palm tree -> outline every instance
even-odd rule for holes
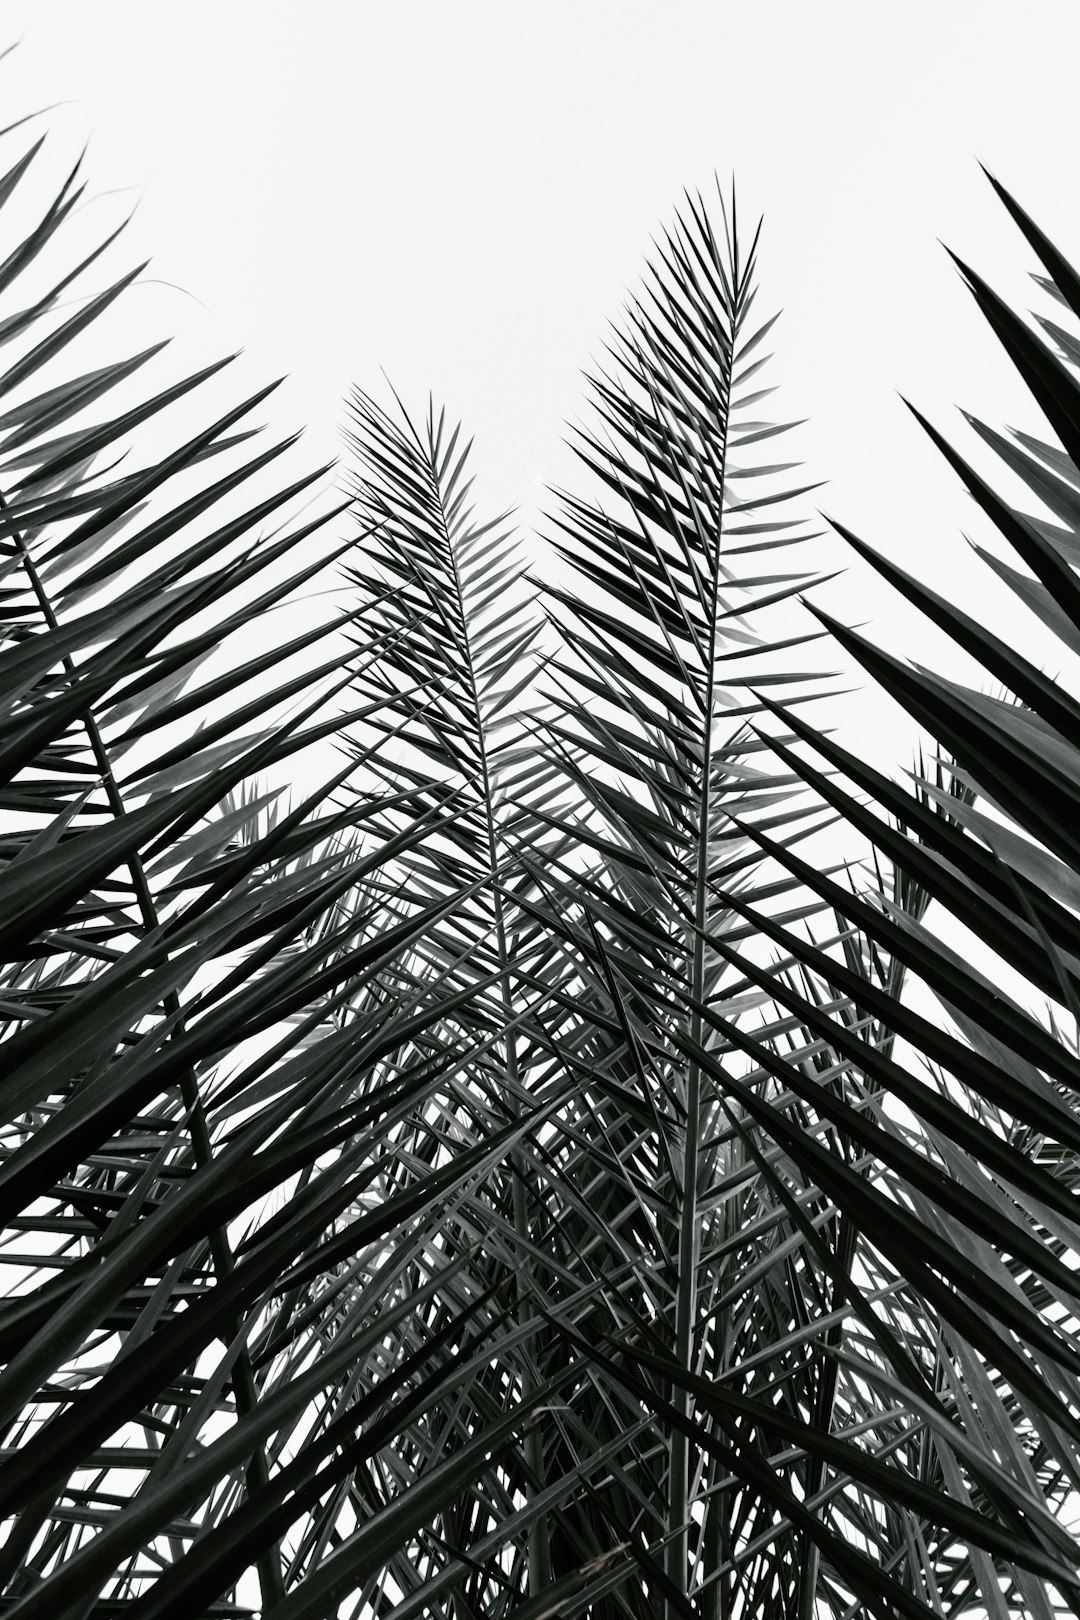
[[[363,618],[356,608],[297,636],[280,610],[355,540],[308,546],[347,502],[310,521],[263,528],[323,476],[317,469],[216,518],[214,512],[292,443],[236,454],[252,430],[233,431],[268,391],[211,415],[209,426],[119,477],[101,457],[139,449],[138,430],[220,368],[166,383],[113,415],[87,420],[102,398],[155,358],[156,349],[33,392],[38,373],[131,283],[127,274],[57,325],[52,306],[106,245],[40,292],[22,293],[20,279],[55,237],[80,194],[73,176],[0,275],[10,295],[3,477],[5,843],[5,1262],[10,1283],[4,1317],[6,1600],[13,1612],[85,1612],[88,1591],[158,1612],[231,1611],[229,1593],[254,1568],[253,1599],[268,1613],[325,1550],[357,1496],[356,1463],[372,1444],[367,1417],[424,1408],[407,1386],[419,1372],[436,1387],[472,1361],[506,1311],[453,1286],[462,1262],[447,1251],[440,1214],[514,1142],[507,1128],[442,1164],[418,1165],[387,1151],[390,1133],[454,1068],[433,1060],[424,1036],[468,996],[444,978],[388,999],[398,961],[459,902],[414,902],[379,893],[378,874],[454,817],[453,793],[439,794],[391,834],[384,801],[348,790],[367,762],[364,750],[293,805],[264,776],[325,737],[378,715],[378,698],[342,712],[331,703],[381,652],[372,632],[355,660],[339,642],[281,682],[263,677]],[[407,1354],[373,1395],[357,1388],[355,1368],[408,1316]],[[257,622],[264,633],[258,651],[229,659],[228,641]],[[313,1507],[345,1478],[352,1494],[323,1524]],[[334,1256],[357,1248],[368,1258],[363,1289]],[[445,1470],[450,1497],[489,1440]],[[27,180],[33,149],[2,180],[4,197]],[[389,1071],[382,1058],[406,1042],[409,1056]],[[284,1536],[307,1513],[308,1541]],[[175,1557],[196,1536],[196,1558]]]
[[[207,409],[207,425],[159,445],[173,405],[220,387],[222,365],[152,384],[160,346],[84,373],[70,357],[135,277],[80,292],[112,240],[38,284],[80,191],[74,175],[0,263],[6,400],[0,420],[2,904],[5,1129],[0,1174],[6,1295],[0,1321],[4,1612],[33,1617],[446,1616],[1047,1616],[1077,1611],[1076,1191],[1076,700],[971,618],[839,531],[1006,687],[995,699],[900,664],[828,617],[797,614],[808,575],[787,565],[813,489],[769,458],[788,424],[763,420],[754,264],[731,209],[688,198],[592,387],[597,425],[577,438],[589,491],[560,495],[552,521],[565,572],[528,585],[510,520],[476,518],[459,429],[354,395],[347,495],[308,519],[295,509],[325,468],[268,487],[262,473],[292,450],[245,425],[265,394]],[[984,558],[1070,650],[1076,646],[1080,420],[1067,315],[1042,323],[1053,350],[964,272],[1061,445],[974,424],[1055,520],[1013,511],[930,429],[1030,573]],[[936,739],[910,789],[872,770],[811,721],[832,636]],[[1080,315],[1080,280],[1003,191],[1062,304]],[[298,632],[288,618],[310,580],[337,564],[340,612]],[[937,921],[945,908],[981,943],[986,959],[964,960]],[[0,205],[33,184],[33,146],[0,179]],[[1045,1013],[994,983],[1000,961],[1049,1002]]]
[[[650,307],[634,306],[619,377],[595,384],[608,442],[589,436],[583,452],[619,501],[618,516],[570,497],[563,522],[585,593],[550,592],[578,623],[564,629],[577,759],[565,763],[605,863],[585,879],[547,876],[580,949],[601,1015],[588,1080],[610,1109],[593,1169],[623,1195],[590,1207],[593,1247],[630,1227],[628,1287],[610,1286],[603,1361],[590,1323],[591,1379],[653,1421],[657,1444],[635,1470],[638,1535],[634,1596],[607,1577],[613,1612],[772,1614],[957,1612],[1001,1582],[993,1558],[1013,1564],[1016,1591],[1034,1588],[1028,1569],[1069,1584],[1068,1542],[1054,1516],[1072,1474],[1055,1474],[1049,1507],[1026,1475],[1024,1506],[1006,1490],[996,1446],[1002,1411],[955,1389],[983,1348],[950,1336],[975,1320],[954,1291],[970,1279],[972,1244],[999,1241],[1002,1215],[972,1198],[971,1186],[1005,1165],[982,1112],[938,1078],[932,1090],[897,1064],[893,1042],[911,1026],[899,998],[912,957],[901,947],[939,890],[925,877],[923,844],[891,835],[867,893],[797,854],[803,805],[771,805],[800,781],[865,835],[866,814],[791,750],[818,735],[795,710],[764,695],[784,679],[746,633],[731,647],[732,591],[759,611],[799,586],[788,576],[733,576],[745,551],[789,544],[784,505],[804,489],[744,498],[741,478],[792,469],[748,465],[749,447],[783,428],[739,419],[757,334],[747,328],[754,253],[741,256],[733,227],[721,246],[699,201],[664,243]],[[956,840],[973,795],[943,767],[915,796],[921,839]],[[1009,1251],[1068,1291],[1065,1257],[1047,1252],[1042,1232],[1009,1220]],[[1009,1323],[1070,1362],[1068,1342],[1025,1297]],[[723,726],[722,693],[738,718],[752,717],[751,739]],[[759,722],[769,709],[786,728],[770,737]]]

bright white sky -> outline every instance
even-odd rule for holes
[[[972,504],[897,399],[898,390],[959,432],[953,404],[1034,429],[1040,425],[939,243],[941,237],[1022,306],[1037,300],[1025,273],[1034,263],[976,166],[981,157],[1074,257],[1080,258],[1080,221],[1075,214],[1080,6],[1075,0],[906,0],[902,5],[859,0],[420,0],[389,5],[347,0],[192,0],[180,10],[148,0],[6,0],[4,35],[25,41],[3,68],[11,111],[67,100],[50,121],[70,146],[89,135],[91,189],[125,188],[138,207],[128,251],[154,254],[152,273],[187,292],[158,289],[162,330],[194,327],[220,351],[244,345],[260,378],[292,373],[274,409],[281,427],[308,424],[312,453],[334,455],[343,393],[352,381],[380,393],[382,366],[419,415],[429,387],[476,433],[477,494],[486,508],[518,505],[527,521],[544,485],[574,480],[561,424],[581,411],[581,378],[683,188],[735,174],[745,216],[764,211],[760,308],[786,310],[774,333],[776,415],[811,418],[791,448],[824,480],[823,508],[978,608],[1007,601],[965,560],[960,528],[983,537]],[[893,634],[903,624],[859,568],[830,606]]]

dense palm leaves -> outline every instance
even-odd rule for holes
[[[583,1098],[603,1133],[581,1133],[591,1193],[576,1249],[606,1256],[608,1322],[570,1339],[581,1349],[604,1334],[590,1373],[624,1421],[646,1411],[654,1444],[623,1465],[636,1499],[607,1513],[608,1539],[623,1525],[637,1560],[636,1586],[611,1590],[610,1611],[718,1614],[935,1613],[943,1601],[957,1611],[996,1579],[993,1560],[1016,1558],[1015,1589],[1032,1587],[1030,1570],[1069,1584],[1072,1547],[1025,1474],[1022,1504],[991,1448],[1002,1410],[968,1391],[977,1319],[994,1330],[990,1372],[1008,1378],[1013,1398],[1033,1397],[1036,1367],[996,1333],[1003,1326],[1066,1374],[1076,1369],[1066,1334],[1014,1299],[991,1265],[972,1277],[972,1256],[1002,1249],[1064,1302],[1076,1299],[1064,1255],[1050,1254],[1032,1217],[1005,1222],[1002,1204],[974,1190],[1021,1159],[966,1093],[910,1074],[894,1057],[896,1004],[911,957],[901,947],[936,894],[922,852],[956,836],[972,798],[941,776],[918,794],[917,851],[887,827],[886,880],[866,897],[797,852],[803,806],[782,804],[800,778],[863,833],[865,815],[791,752],[795,740],[816,735],[776,688],[810,696],[809,675],[779,671],[752,634],[759,613],[800,585],[787,574],[743,575],[743,558],[791,543],[784,504],[806,492],[769,484],[792,467],[755,465],[754,448],[783,428],[741,419],[762,331],[748,321],[753,257],[717,240],[701,205],[693,205],[663,247],[648,307],[635,307],[615,378],[595,384],[606,437],[587,437],[582,452],[612,492],[607,509],[572,498],[564,506],[565,553],[586,579],[580,596],[555,591],[567,653],[556,662],[569,719],[549,726],[603,862],[585,874],[547,872],[552,927],[576,947],[597,1022]],[[852,927],[869,910],[883,924],[861,940]],[[1056,1467],[1050,1509],[1072,1477]],[[761,721],[772,708],[786,724],[768,736]],[[754,717],[749,739],[723,719]],[[1073,1204],[1051,1191],[1058,1217]]]
[[[905,665],[829,619],[799,610],[809,484],[773,452],[791,424],[764,420],[754,263],[729,210],[688,199],[592,388],[596,425],[577,437],[588,493],[562,496],[551,544],[567,566],[531,595],[509,523],[474,516],[467,447],[433,406],[422,426],[357,392],[350,405],[347,532],[328,538],[345,502],[304,523],[289,514],[321,474],[266,481],[292,441],[263,443],[246,424],[265,394],[218,404],[222,366],[156,381],[159,346],[86,370],[74,358],[133,276],[85,291],[110,242],[66,262],[74,175],[0,262],[0,577],[1,1012],[3,1051],[0,1559],[5,1613],[33,1617],[242,1615],[712,1617],[1054,1616],[1080,1608],[1073,1523],[1080,1484],[1077,1051],[1080,709],[1072,690],[845,531],[855,549],[984,666],[997,698]],[[1080,279],[1004,192],[1060,306],[1036,335],[969,270],[970,287],[1059,441],[971,426],[1030,488],[1038,514],[1014,511],[933,428],[929,430],[1022,563],[982,556],[1069,655],[1080,630],[1080,339]],[[937,740],[907,787],[873,770],[812,723],[830,635]],[[300,608],[304,585],[336,561],[340,613],[317,623]],[[31,143],[0,178],[0,207],[34,186]],[[849,834],[848,862],[825,863],[817,831]]]
[[[870,995],[781,929],[772,934],[831,995],[853,995],[878,1028],[879,1057],[859,1052],[859,1137],[879,1162],[872,1179],[887,1201],[868,1202],[856,1262],[903,1276],[939,1316],[934,1338],[911,1369],[933,1386],[936,1464],[953,1493],[1013,1516],[1017,1498],[960,1452],[955,1434],[994,1454],[1016,1484],[1074,1522],[1077,1486],[1076,1112],[1076,704],[1068,688],[843,529],[858,552],[980,662],[1006,695],[995,699],[892,659],[855,634],[830,625],[841,642],[937,737],[952,759],[952,782],[918,780],[913,795],[788,716],[782,716],[812,751],[787,754],[788,761],[923,894],[931,896],[982,943],[981,971],[950,945],[947,921],[935,933],[871,895],[846,894],[785,853],[781,861],[861,932],[867,951],[886,951],[935,993],[949,1020],[921,1017],[879,987]],[[972,417],[968,419],[1054,519],[1023,513],[1008,505],[929,423],[927,429],[1029,572],[983,550],[982,557],[1054,635],[1045,663],[1075,650],[1078,462],[1076,340],[1056,319],[1040,318],[1058,353],[1011,313],[977,275],[964,271],[979,304],[1060,442],[1025,433],[1005,437]],[[944,1549],[923,1560],[927,1598],[994,1614],[1076,1611],[1075,1576],[1044,1588],[1021,1569]],[[1076,316],[1080,311],[1075,274],[1003,190],[1001,196],[1049,271],[1043,283]],[[843,1359],[869,1371],[881,1354],[851,1335]],[[1055,1531],[1030,1514],[1026,1523],[1048,1549]],[[1000,988],[995,960],[1014,971],[1012,996]],[[807,1004],[793,996],[787,1003],[798,1017]]]
[[[293,1613],[325,1611],[325,1591],[296,1597],[348,1525],[366,1521],[345,1585],[381,1580],[389,1546],[426,1518],[421,1491],[404,1511],[389,1477],[364,1471],[386,1432],[420,1422],[446,1381],[487,1360],[506,1302],[463,1275],[448,1212],[512,1150],[524,1123],[489,1119],[464,1147],[450,1127],[463,1056],[426,1037],[474,994],[446,971],[397,995],[396,963],[460,904],[453,882],[435,897],[388,893],[392,863],[461,813],[449,788],[391,829],[381,796],[354,786],[367,754],[289,807],[257,778],[349,724],[375,723],[383,699],[331,701],[379,655],[382,623],[365,625],[355,660],[326,639],[363,613],[297,632],[287,605],[334,554],[311,544],[327,517],[262,535],[262,524],[320,476],[310,473],[238,511],[228,498],[288,447],[277,443],[241,461],[239,424],[263,395],[211,415],[211,426],[139,461],[120,478],[99,460],[219,368],[165,385],[110,418],[94,412],[152,354],[44,387],[37,375],[126,284],[127,276],[58,326],[49,311],[71,268],[43,295],[20,284],[78,196],[70,181],[26,245],[15,244],[1,274],[10,309],[1,482],[7,648],[0,656],[6,834],[3,906],[5,1054],[3,1191],[5,1278],[0,1395],[7,1438],[0,1486],[9,1533],[1,1556],[9,1608],[19,1615],[85,1613],[87,1592],[103,1591],[146,1615],[189,1615],[230,1599]],[[528,1406],[519,1402],[434,1468],[431,1451],[403,1458],[446,1502],[517,1437]],[[244,632],[258,621],[272,639],[244,658]],[[266,674],[314,649],[292,680]],[[26,182],[16,162],[2,189]]]

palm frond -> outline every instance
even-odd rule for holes
[[[342,1426],[390,1408],[399,1388],[461,1363],[479,1305],[467,1289],[416,1336],[395,1376],[358,1406],[345,1367],[389,1329],[340,1314],[332,1279],[341,1247],[378,1257],[495,1163],[517,1128],[494,1131],[448,1162],[384,1164],[387,1121],[406,1116],[439,1080],[423,1037],[472,996],[442,975],[410,998],[369,1002],[380,981],[451,913],[457,895],[392,907],[377,898],[376,874],[457,814],[452,794],[438,793],[390,838],[381,801],[339,798],[368,751],[289,809],[254,782],[345,724],[374,716],[377,701],[343,715],[331,700],[356,674],[340,653],[275,684],[262,676],[356,622],[355,613],[283,639],[272,655],[237,651],[255,623],[275,628],[306,582],[355,542],[307,546],[342,507],[270,530],[326,469],[295,476],[267,494],[263,474],[291,448],[291,438],[249,451],[247,419],[268,391],[208,413],[210,425],[151,449],[145,426],[219,371],[211,365],[101,417],[98,404],[153,364],[158,349],[42,388],[43,376],[132,283],[124,274],[56,326],[51,292],[19,309],[21,282],[74,204],[70,180],[31,239],[13,248],[0,279],[15,311],[0,329],[9,350],[0,470],[5,648],[0,653],[5,827],[3,1015],[6,1021],[2,1260],[11,1282],[0,1318],[5,1451],[0,1486],[10,1530],[1,1558],[9,1613],[85,1613],[89,1598],[152,1604],[163,1567],[175,1570],[159,1602],[201,1580],[212,1613],[248,1575],[209,1560],[216,1525],[292,1490],[288,1455],[328,1397]],[[286,1597],[288,1518],[280,1530],[247,1540],[265,1608]],[[431,1240],[431,1278],[455,1262]],[[32,165],[18,161],[3,192],[28,183]],[[138,469],[114,475],[122,453]],[[260,1337],[278,1348],[260,1360]]]
[[[816,608],[817,617],[864,668],[936,738],[940,749],[932,778],[921,761],[910,787],[882,775],[779,704],[772,711],[798,747],[777,743],[779,756],[873,846],[879,876],[872,886],[838,885],[749,825],[751,838],[833,908],[856,943],[845,966],[789,931],[763,925],[811,983],[861,1006],[869,1022],[862,1034],[844,1035],[830,1006],[818,1013],[789,989],[780,998],[853,1062],[844,1122],[870,1156],[868,1204],[858,1230],[852,1275],[886,1267],[937,1314],[933,1344],[924,1329],[931,1462],[947,1491],[1024,1534],[1029,1546],[970,1549],[966,1559],[921,1537],[919,1549],[943,1613],[959,1613],[977,1602],[999,1615],[1071,1613],[1078,1596],[1068,1543],[1077,1483],[1075,1374],[1077,1205],[1075,1194],[1078,942],[1075,923],[1076,706],[1067,681],[1053,680],[1004,640],[840,525],[835,525],[859,555],[976,659],[1005,692],[994,697],[895,658]],[[977,302],[1044,413],[1059,444],[1019,430],[1006,437],[967,414],[967,421],[1056,521],[1010,506],[934,426],[923,424],[1024,566],[1017,569],[978,546],[975,551],[1068,654],[1076,649],[1076,481],[1080,400],[1067,328],[1039,320],[1058,346],[1057,355],[972,271],[960,266]],[[1041,279],[1067,306],[1075,302],[1076,276],[1017,203],[994,184],[1051,275]],[[845,1333],[843,1360],[880,1388],[918,1394],[913,1378],[885,1365],[880,1350]],[[1030,1542],[1065,1555],[1065,1569],[1040,1571],[1030,1557]],[[891,900],[879,879],[886,869],[896,873]]]

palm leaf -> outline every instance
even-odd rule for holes
[[[4,789],[6,1090],[3,1261],[17,1278],[3,1309],[5,1453],[0,1484],[13,1523],[1,1558],[10,1612],[84,1613],[92,1590],[107,1604],[143,1592],[164,1566],[204,1568],[202,1541],[242,1498],[265,1501],[292,1428],[305,1429],[313,1397],[341,1387],[340,1350],[303,1269],[316,1254],[315,1281],[334,1272],[334,1237],[375,1255],[449,1200],[501,1152],[498,1132],[451,1165],[412,1169],[366,1225],[349,1213],[378,1186],[387,1120],[407,1115],[438,1081],[421,1041],[472,996],[444,977],[362,1019],[368,991],[454,908],[455,895],[395,910],[373,897],[375,874],[457,812],[443,793],[387,840],[383,806],[362,795],[335,802],[370,751],[283,814],[253,781],[349,721],[326,702],[355,672],[339,656],[282,684],[254,684],[276,661],[235,652],[238,635],[282,608],[352,540],[297,563],[301,546],[335,514],[263,532],[322,476],[311,472],[235,503],[290,447],[291,439],[248,452],[246,418],[267,392],[207,413],[211,425],[139,456],[146,424],[219,372],[213,365],[95,419],[106,391],[129,389],[158,351],[42,386],[132,281],[124,274],[57,327],[49,315],[58,289],[97,260],[94,254],[49,292],[25,301],[0,327],[9,351],[0,471],[6,648],[1,656]],[[396,1381],[460,1360],[472,1300],[452,1293],[427,1351],[417,1337]],[[33,235],[9,254],[0,281],[13,299],[74,203],[70,180]],[[285,1596],[288,1568],[276,1534],[250,1543],[265,1606]],[[172,1495],[158,1487],[226,1421],[231,1439]],[[291,641],[299,654],[343,627],[336,619]],[[233,1576],[206,1597],[210,1613],[232,1600]],[[136,469],[118,478],[99,459],[124,452]],[[261,1333],[285,1348],[262,1363],[252,1349]],[[219,715],[192,735],[189,717],[216,703]],[[33,166],[17,162],[4,193],[27,183]],[[446,1266],[445,1248],[431,1245],[432,1279]],[[133,1517],[118,1511],[135,1475]],[[290,1220],[269,1219],[286,1193]],[[393,1405],[393,1384],[367,1404]],[[387,1053],[408,1055],[387,1073]]]
[[[854,936],[863,973],[876,952],[892,966],[860,992],[850,970],[788,931],[767,925],[777,944],[799,962],[806,980],[857,1000],[872,1021],[873,1038],[843,1035],[829,1006],[816,1013],[791,991],[783,999],[854,1063],[846,1122],[872,1156],[870,1178],[886,1201],[860,1219],[855,1268],[891,1271],[935,1307],[939,1322],[924,1365],[935,1368],[932,1449],[945,1489],[1058,1547],[1077,1485],[1074,1346],[1077,1215],[1074,1184],[1076,1059],[1075,804],[1076,706],[1066,684],[1051,679],[969,615],[840,527],[855,550],[1002,683],[1006,694],[993,698],[893,657],[816,609],[834,637],[939,740],[934,780],[922,764],[908,788],[872,769],[778,704],[778,723],[827,763],[828,775],[781,740],[776,751],[874,847],[879,870],[897,873],[891,902],[881,884],[837,886],[799,857],[748,826],[751,837],[836,910]],[[1064,528],[1010,506],[936,428],[923,424],[1031,574],[975,549],[1066,649],[1075,647],[1075,504],[1078,398],[1066,328],[1041,322],[1060,347],[1057,356],[970,270],[964,278],[1059,439],[1058,446],[1026,431],[1005,437],[968,415],[968,421]],[[1070,1613],[1078,1598],[1072,1571],[1042,1572],[1020,1548],[958,1555],[920,1543],[942,1612],[958,1613],[979,1600],[995,1615]],[[1051,274],[1047,284],[1068,305],[1077,279],[1021,208],[996,187]],[[846,1336],[843,1362],[898,1389],[896,1374],[870,1345]],[[964,926],[984,954],[958,953],[946,913]],[[922,982],[919,1010],[901,993],[906,978]],[[989,1458],[1009,1459],[1006,1480],[987,1470]],[[1009,964],[1016,988],[1006,993],[997,964]],[[929,990],[940,1011],[922,1011]],[[902,1171],[897,1151],[915,1156]]]

